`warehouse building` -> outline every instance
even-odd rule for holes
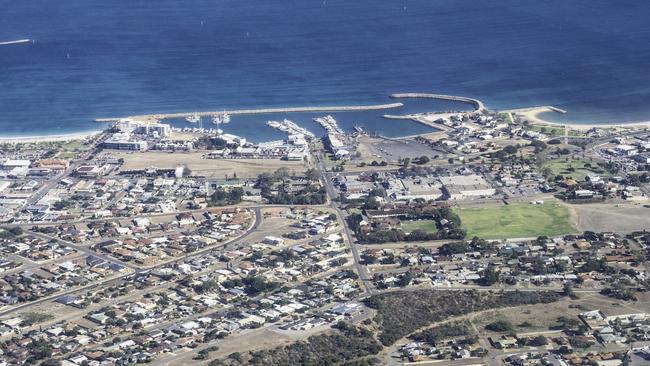
[[[460,200],[472,198],[487,197],[494,195],[496,191],[483,177],[476,175],[459,175],[457,176],[441,177],[440,180],[443,185],[443,189],[444,197],[449,200]]]

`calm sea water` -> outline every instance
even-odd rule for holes
[[[569,110],[569,114],[553,118],[584,123],[650,120],[650,29],[647,25],[650,2],[639,1],[571,0],[506,0],[489,2],[477,0],[248,0],[116,0],[26,1],[0,0],[0,40],[35,38],[36,44],[0,46],[0,135],[56,134],[98,129],[92,118],[145,113],[292,106],[385,103],[390,92],[431,92],[479,97],[492,109],[550,104]],[[377,121],[376,131],[387,128]],[[236,119],[231,128],[244,122]]]

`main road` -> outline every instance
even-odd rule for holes
[[[343,231],[350,246],[353,255],[354,265],[363,285],[365,293],[372,294],[374,291],[367,273],[362,265],[358,247],[353,240],[353,236],[346,220],[347,216],[345,212],[340,207],[336,200],[338,197],[329,177],[321,157],[318,153],[316,156],[316,165],[324,181],[324,185],[329,199],[329,206],[337,212],[338,216],[342,219]]]

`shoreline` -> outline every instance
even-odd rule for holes
[[[47,135],[16,136],[0,136],[0,144],[13,143],[29,143],[52,142],[58,142],[74,140],[79,140],[84,139],[98,135],[102,133],[102,130],[95,130],[91,131],[65,134]]]
[[[511,113],[514,115],[518,115],[534,124],[558,127],[568,127],[572,129],[582,131],[594,128],[646,128],[650,127],[650,121],[625,122],[611,123],[586,123],[588,124],[556,122],[546,120],[540,117],[540,114],[548,112],[561,113],[565,113],[567,112],[551,106],[541,106],[537,107],[533,107],[503,110],[497,111],[501,113]]]
[[[543,119],[540,115],[547,112],[559,113],[563,114],[568,112],[549,105],[520,108],[493,110],[499,113],[509,113],[528,120],[532,124],[556,127],[565,127],[582,131],[594,128],[650,128],[650,121],[607,123],[588,123],[554,122]],[[225,112],[232,115],[245,115],[283,113],[360,111],[392,109],[403,107],[401,102],[384,104],[343,106],[319,106],[272,108],[232,110],[226,110]],[[18,136],[0,136],[0,143],[24,143],[55,142],[84,139],[102,133],[104,129],[81,132],[75,132],[63,134]],[[125,117],[98,118],[93,121],[100,123],[113,123],[126,118],[136,119],[153,122],[167,119],[182,118],[195,114],[205,117],[224,113],[223,111],[186,112],[136,115]],[[450,100],[462,102],[473,105],[476,111],[489,110],[481,100],[469,97],[438,94],[420,93],[396,93],[389,96],[394,99],[409,98],[424,98]],[[420,113],[402,115],[395,115],[385,114],[383,118],[398,120],[414,120],[423,124],[416,118]],[[425,124],[439,130],[441,129],[426,122]]]

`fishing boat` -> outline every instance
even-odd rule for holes
[[[202,120],[198,113],[195,113],[185,118],[186,121],[190,123],[197,123]]]

